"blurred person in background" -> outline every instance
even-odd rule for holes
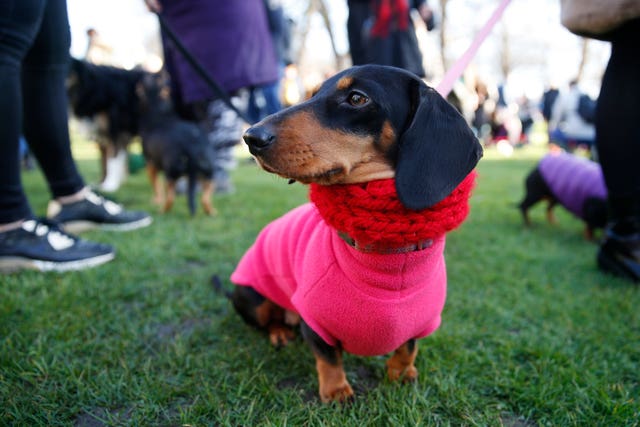
[[[578,80],[571,80],[567,89],[561,90],[553,105],[551,116],[549,123],[550,135],[551,140],[561,147],[566,150],[572,150],[579,146],[583,146],[590,149],[593,146],[595,138],[595,128],[593,124],[586,121],[579,112],[578,108],[580,99],[583,94],[578,85]]]
[[[8,272],[24,269],[47,271],[77,270],[91,267],[113,260],[115,252],[112,246],[83,240],[69,234],[69,230],[80,223],[85,228],[99,226],[112,229],[129,230],[149,225],[152,220],[146,213],[127,211],[120,206],[93,193],[85,184],[72,157],[69,134],[65,80],[68,73],[70,37],[66,0],[5,0],[0,3],[0,119],[0,272]],[[20,165],[20,134],[23,133],[44,174],[53,199],[50,203],[48,220],[35,217],[22,187]]]
[[[160,13],[188,50],[228,95],[237,108],[247,111],[248,91],[252,88],[277,82],[279,78],[278,63],[268,24],[267,12],[263,0],[228,1],[224,0],[144,0],[151,12]],[[194,120],[201,124],[208,133],[210,142],[214,149],[214,180],[217,193],[230,193],[235,191],[228,172],[235,166],[233,147],[241,141],[243,120],[220,99],[216,97],[209,87],[167,37],[162,36],[165,59],[165,67],[171,77],[172,95],[177,110],[184,118]]]
[[[281,95],[281,80],[284,78],[285,68],[293,64],[291,53],[291,31],[292,21],[286,16],[281,0],[263,0],[267,13],[269,31],[271,35],[274,48],[278,64],[278,80],[251,88],[247,114],[250,120],[256,123],[268,115],[278,112],[282,108]]]
[[[429,31],[435,27],[434,11],[429,7],[426,0],[378,0],[368,1],[348,0],[349,14],[347,26],[352,61],[355,66],[369,63],[392,66],[405,69],[421,77],[425,77],[425,71],[423,65],[423,57],[419,47],[411,14],[412,9],[416,9]]]
[[[611,0],[607,1],[587,0],[561,0],[561,20],[564,26],[575,34],[611,42],[611,54],[602,82],[595,115],[595,142],[608,193],[608,201],[612,220],[605,233],[605,237],[599,248],[597,258],[599,269],[627,278],[636,283],[640,282],[640,72],[640,55],[637,41],[640,37],[640,0]]]

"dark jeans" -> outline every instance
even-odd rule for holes
[[[275,82],[252,88],[250,92],[248,104],[247,114],[252,123],[256,123],[271,114],[278,112],[282,107],[279,96],[280,86],[280,81]]]
[[[624,211],[628,207],[640,214],[640,51],[637,42],[640,31],[640,19],[637,18],[611,34],[608,38],[611,42],[611,54],[603,80],[596,110],[596,144],[600,161],[614,211],[614,216],[626,216],[633,213],[615,211]],[[622,206],[616,206],[616,200],[622,200]]]
[[[1,0],[0,5],[0,225],[33,216],[20,181],[19,140],[22,132],[46,177],[53,198],[68,195],[78,191],[85,185],[72,159],[68,127],[67,99],[65,84],[69,59],[70,31],[68,22],[66,0]]]
[[[370,0],[348,0],[348,5],[349,13],[347,23],[347,28],[350,51],[353,65],[362,65],[367,63],[367,49],[364,42],[363,28],[366,21],[372,16]]]

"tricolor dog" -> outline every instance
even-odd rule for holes
[[[266,226],[232,274],[234,307],[247,322],[267,331],[273,345],[285,345],[293,336],[293,326],[299,325],[316,358],[320,397],[323,402],[348,400],[353,394],[342,365],[343,351],[358,355],[392,354],[386,364],[390,380],[416,380],[418,373],[414,363],[417,353],[417,340],[439,328],[446,294],[445,234],[462,223],[468,213],[468,202],[482,148],[462,116],[435,91],[411,73],[391,67],[368,65],[350,68],[327,80],[308,101],[270,116],[246,131],[244,139],[263,170],[309,185],[311,202],[297,208]]]

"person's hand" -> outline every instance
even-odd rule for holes
[[[426,3],[421,5],[418,9],[419,13],[421,17],[425,22],[433,18],[433,11]]]
[[[425,3],[418,8],[418,11],[423,21],[424,21],[428,31],[431,31],[435,26],[435,17],[432,9]]]
[[[155,13],[159,13],[162,11],[162,7],[159,0],[144,0],[145,3],[150,11]]]

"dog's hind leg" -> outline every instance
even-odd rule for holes
[[[557,220],[554,214],[553,209],[557,203],[557,200],[554,198],[548,198],[548,203],[547,207],[546,212],[547,221],[551,224],[557,224]]]
[[[164,203],[163,187],[158,175],[158,169],[151,163],[147,161],[146,169],[147,175],[150,181],[152,187],[153,195],[153,203],[162,206]]]
[[[236,310],[247,323],[260,329],[267,330],[271,344],[277,347],[282,347],[286,345],[296,337],[291,327],[292,325],[288,320],[293,318],[287,315],[288,311],[279,306],[261,295],[252,288],[247,286],[236,286],[231,296],[231,300]]]
[[[335,347],[328,344],[303,321],[301,323],[301,331],[305,340],[311,347],[315,357],[319,383],[319,393],[321,401],[325,403],[334,401],[339,402],[344,402],[350,400],[354,393],[352,388],[347,380],[343,365],[342,351],[339,347]]]
[[[173,204],[175,200],[176,192],[176,181],[171,180],[167,180],[166,185],[166,191],[164,205],[162,211],[165,213],[169,212],[172,208]]]
[[[211,216],[216,215],[217,211],[212,205],[212,196],[214,192],[215,187],[213,181],[209,179],[205,179],[207,180],[202,180],[201,186],[202,190],[200,201],[203,208],[206,214]]]
[[[589,241],[593,241],[594,239],[594,228],[588,224],[586,224],[585,227],[583,234],[585,240]]]
[[[107,166],[108,152],[108,148],[105,144],[105,143],[98,142],[98,147],[100,155],[100,171],[101,175],[100,179],[100,183],[103,183],[105,181],[107,174]]]
[[[397,349],[391,357],[386,361],[388,380],[395,381],[401,378],[405,381],[414,381],[418,376],[418,372],[414,364],[418,351],[416,339],[411,339]]]

